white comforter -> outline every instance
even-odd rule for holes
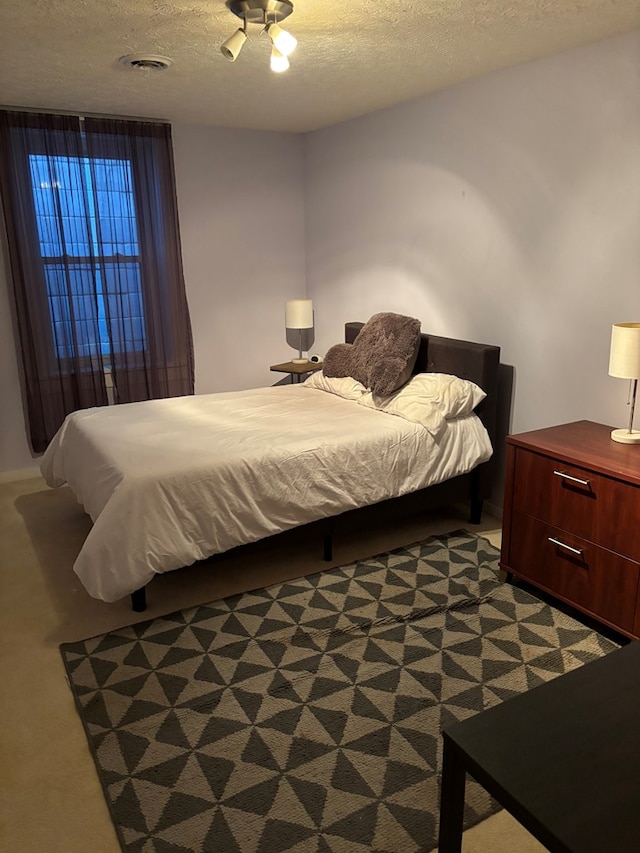
[[[435,441],[423,426],[304,385],[290,385],[228,393],[193,396],[82,410],[69,415],[44,454],[40,468],[49,486],[69,485],[94,522],[73,568],[91,596],[112,602],[147,584],[156,574],[182,567],[209,556],[327,516],[407,493],[468,471],[491,456],[492,449],[485,429],[475,414],[450,422],[444,436]]]

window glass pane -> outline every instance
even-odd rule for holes
[[[79,257],[88,257],[91,253],[91,235],[86,214],[85,198],[87,194],[83,187],[81,167],[80,161],[76,158],[53,157],[56,180],[55,185],[57,192],[62,223],[64,252],[69,255]]]
[[[62,251],[62,243],[59,229],[55,202],[56,198],[53,188],[55,178],[52,172],[53,164],[49,158],[42,156],[30,155],[30,159],[32,187],[40,245],[41,256],[61,255]]]
[[[130,163],[126,161],[99,159],[92,161],[96,193],[97,215],[104,255],[135,255],[139,253],[130,167]]]
[[[66,297],[66,278],[63,266],[51,264],[45,267],[45,278],[47,287],[49,308],[56,357],[60,358],[69,357],[73,352],[69,303]]]
[[[145,335],[139,263],[119,263],[105,266],[105,296],[108,302],[107,309],[111,323],[114,351],[140,351],[145,349],[146,343]]]

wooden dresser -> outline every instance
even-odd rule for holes
[[[610,439],[611,427],[586,421],[577,422],[509,436],[507,446],[501,564],[503,570],[525,580],[630,637],[640,638],[640,447],[616,443]]]

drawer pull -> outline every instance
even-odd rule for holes
[[[560,477],[565,480],[587,487],[590,486],[590,481],[578,478],[570,475],[564,472],[554,470],[553,474]]]
[[[564,549],[579,557],[583,557],[583,549],[575,548],[553,537],[548,537],[548,541],[559,547]]]

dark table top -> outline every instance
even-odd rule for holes
[[[465,753],[465,768],[550,850],[577,853],[638,853],[640,849],[640,641],[636,641],[492,708],[445,728],[443,733]]]

